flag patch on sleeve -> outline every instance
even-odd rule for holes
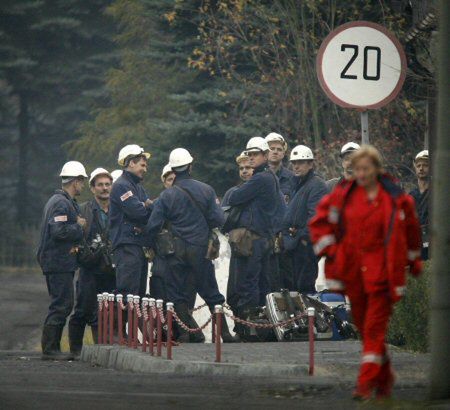
[[[62,215],[54,217],[54,221],[57,222],[67,222],[67,215]]]
[[[122,202],[129,198],[130,197],[134,196],[133,195],[132,191],[127,191],[127,192],[123,194],[120,198]]]

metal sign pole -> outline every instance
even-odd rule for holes
[[[361,130],[362,140],[362,144],[369,144],[369,129],[368,116],[368,112],[367,110],[361,112]]]

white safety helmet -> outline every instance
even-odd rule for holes
[[[117,169],[111,172],[111,176],[113,180],[113,184],[123,173],[123,170],[119,169]]]
[[[414,162],[421,159],[425,160],[429,160],[429,152],[428,150],[424,150],[420,152],[416,155]]]
[[[101,175],[106,176],[112,179],[110,172],[103,168],[97,168],[90,174],[89,183],[91,184],[97,176]]]
[[[77,161],[69,161],[64,164],[60,173],[60,177],[64,179],[80,177],[80,176],[86,178],[88,177],[86,173],[85,167],[79,162]]]
[[[118,157],[118,164],[121,166],[125,166],[125,162],[127,158],[132,157],[136,157],[140,155],[141,155],[145,156],[148,160],[151,156],[152,155],[149,153],[144,151],[144,148],[143,148],[136,144],[129,144],[131,145],[127,145],[120,150]]]
[[[169,158],[169,162],[168,164],[172,169],[182,167],[190,164],[193,162],[193,158],[189,152],[189,151],[183,148],[177,148],[171,151]]]
[[[312,150],[308,147],[304,145],[298,145],[292,149],[290,156],[290,161],[305,160],[313,160],[314,156]]]
[[[270,132],[265,138],[265,139],[268,144],[271,142],[278,142],[282,144],[285,150],[287,150],[287,143],[283,137],[283,136],[277,133],[273,132]]]
[[[161,181],[164,182],[165,178],[169,173],[173,172],[172,167],[168,164],[166,164],[163,169],[161,175]]]
[[[360,145],[354,142],[349,142],[345,144],[344,144],[342,148],[341,149],[340,156],[342,157],[347,154],[357,150],[360,149]]]
[[[247,153],[250,152],[255,152],[259,151],[261,152],[265,152],[269,151],[269,146],[267,142],[264,138],[260,137],[253,137],[248,141],[245,152]]]

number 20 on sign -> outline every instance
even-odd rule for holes
[[[346,108],[355,108],[367,114],[362,119],[363,142],[368,142],[367,110],[379,108],[391,102],[397,95],[401,89],[406,75],[406,58],[402,47],[397,39],[386,29],[382,26],[371,22],[361,21],[355,21],[340,26],[331,32],[322,43],[317,56],[316,66],[319,83],[326,94],[334,103]]]

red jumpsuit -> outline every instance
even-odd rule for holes
[[[354,321],[362,336],[363,346],[360,371],[355,394],[360,397],[369,398],[375,388],[379,397],[390,395],[393,382],[393,376],[385,343],[385,336],[393,305],[401,296],[405,288],[405,266],[411,264],[412,273],[420,273],[420,231],[412,200],[406,195],[387,176],[379,180],[377,198],[369,200],[364,188],[358,186],[353,182],[343,182],[319,204],[316,216],[311,222],[310,229],[313,242],[317,254],[327,256],[325,272],[330,290],[339,291],[348,295],[350,299]]]

